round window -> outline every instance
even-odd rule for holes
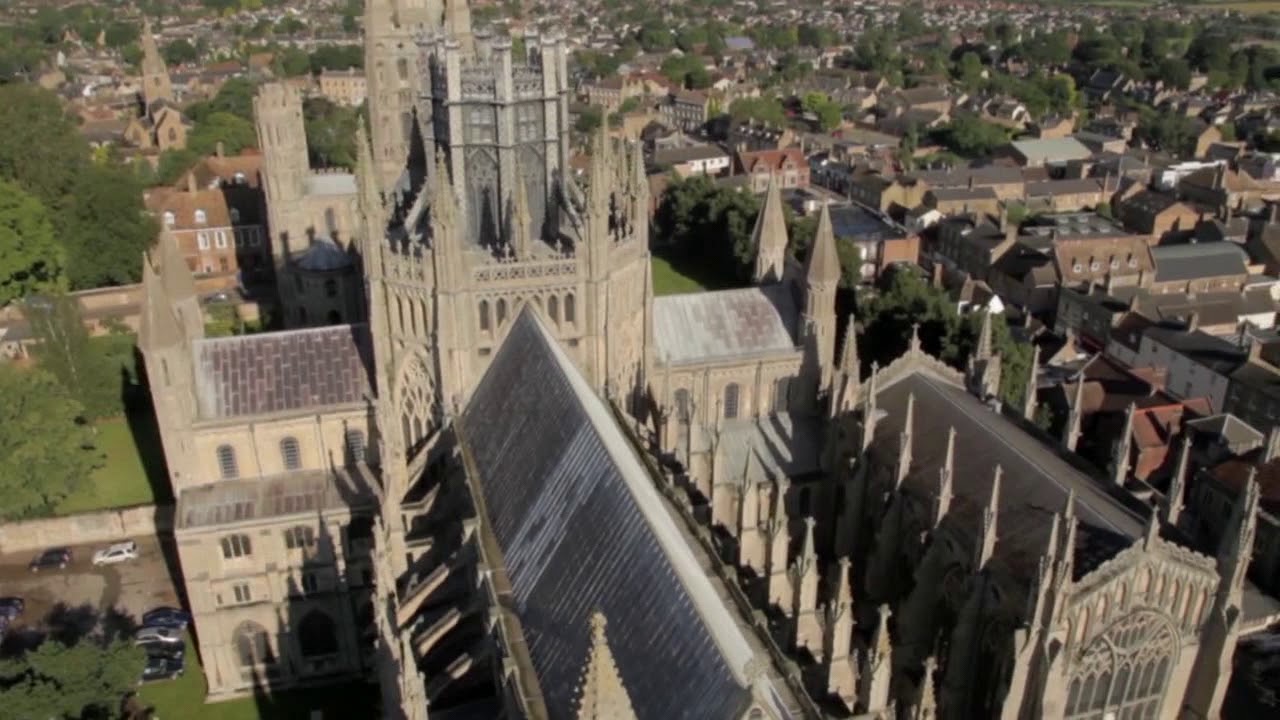
[[[1095,261],[1091,263],[1090,268],[1093,271],[1098,271],[1101,267],[1099,262]]]

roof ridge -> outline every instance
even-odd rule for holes
[[[231,344],[236,341],[243,341],[268,338],[276,338],[288,335],[318,334],[343,329],[350,330],[358,328],[368,328],[368,322],[360,322],[302,328],[288,329],[238,335],[199,338],[194,341],[194,345],[198,347],[219,344]]]

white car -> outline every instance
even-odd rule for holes
[[[128,542],[117,543],[98,551],[93,555],[92,564],[98,566],[118,563],[137,559],[139,555],[135,541],[126,541]]]
[[[168,627],[145,627],[138,630],[135,635],[135,645],[160,644],[179,644],[184,642],[183,633],[181,629]]]

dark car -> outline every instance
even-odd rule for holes
[[[141,619],[142,627],[171,627],[185,630],[191,622],[191,615],[183,610],[171,607],[159,607],[146,612]]]
[[[150,656],[147,660],[141,675],[140,684],[154,681],[174,679],[181,676],[185,669],[183,659],[173,659],[161,656]]]
[[[52,548],[44,551],[30,562],[29,567],[32,572],[37,572],[43,569],[64,569],[71,563],[72,557],[71,549],[65,548]]]
[[[0,599],[0,616],[8,620],[12,620],[21,615],[25,609],[25,603],[23,599],[19,597],[4,597]]]
[[[166,643],[152,642],[139,645],[140,648],[144,650],[145,655],[148,659],[153,658],[164,658],[179,662],[183,661],[185,654],[185,647]]]

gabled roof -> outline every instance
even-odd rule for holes
[[[666,364],[694,363],[726,358],[790,352],[796,350],[797,312],[790,288],[785,283],[752,288],[663,296],[654,299],[654,335],[657,361]]]
[[[372,353],[368,327],[362,324],[337,326],[230,337],[202,339],[195,342],[196,391],[200,418],[211,419],[288,412],[359,402],[372,394]]]
[[[747,664],[763,661],[737,623],[737,611],[726,605],[702,567],[706,557],[696,554],[614,416],[535,315],[526,308],[517,319],[476,388],[458,424],[482,531],[495,539],[512,592],[503,602],[518,616],[528,654],[550,718],[566,720],[575,716],[580,677],[592,648],[589,620],[597,611],[608,618],[609,646],[619,676],[638,718],[739,718],[752,698],[746,680]]]

